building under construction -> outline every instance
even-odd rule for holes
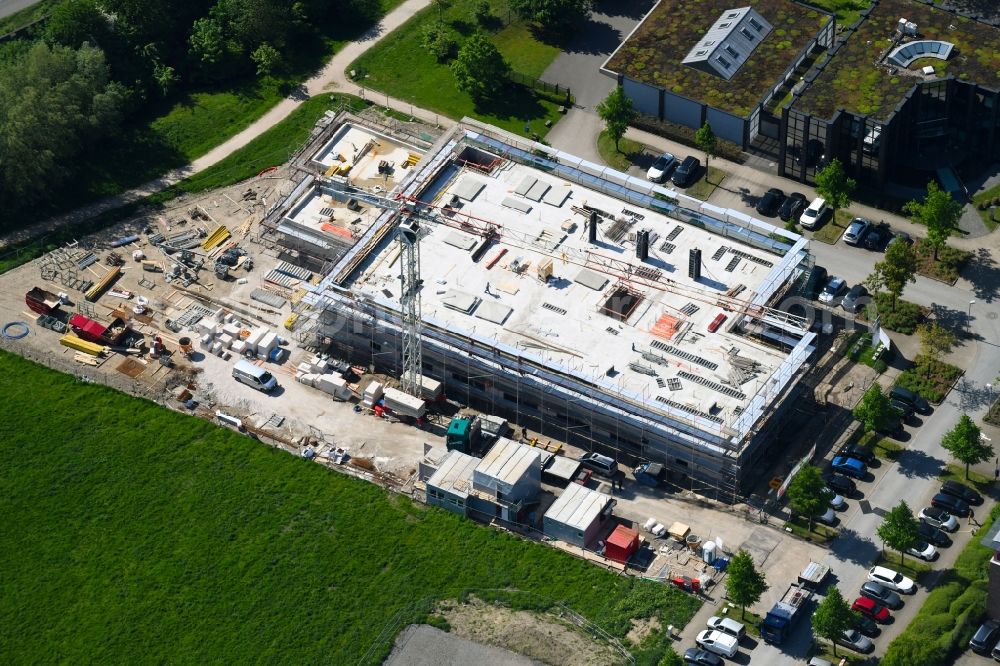
[[[415,372],[440,381],[448,397],[552,437],[632,463],[643,460],[663,463],[676,479],[723,500],[736,498],[749,468],[764,457],[785,406],[791,403],[815,338],[804,322],[775,308],[810,263],[805,239],[736,211],[713,207],[679,193],[467,119],[432,143],[405,145],[405,163],[370,154],[395,150],[392,136],[372,134],[377,145],[362,158],[386,175],[383,187],[357,181],[351,169],[316,167],[273,213],[275,223],[295,232],[297,211],[326,209],[334,218],[350,209],[350,234],[335,229],[337,251],[325,255],[325,278],[300,301],[300,334],[340,357],[405,379]]]

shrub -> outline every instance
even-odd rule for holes
[[[902,299],[897,299],[895,310],[891,309],[891,297],[888,293],[882,292],[874,296],[874,303],[866,308],[866,317],[872,321],[877,313],[881,315],[881,324],[885,329],[907,334],[913,334],[917,326],[924,321],[924,311],[921,306]]]
[[[458,40],[454,32],[442,22],[435,22],[425,26],[422,37],[422,45],[440,62],[445,62],[454,58],[458,50]]]

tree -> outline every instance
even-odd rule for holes
[[[493,43],[482,34],[477,33],[468,39],[459,50],[457,57],[451,66],[457,80],[458,88],[469,95],[476,103],[494,99],[507,84],[510,71],[510,66]]]
[[[904,212],[913,217],[915,221],[926,226],[927,230],[927,236],[925,242],[933,251],[933,259],[937,262],[939,250],[944,247],[949,236],[958,226],[958,221],[962,213],[962,206],[953,199],[952,195],[948,192],[941,190],[935,181],[929,181],[927,185],[927,194],[923,202],[914,200],[907,203],[904,207]]]
[[[154,66],[153,76],[160,93],[163,97],[167,97],[179,81],[179,77],[173,67],[157,62]]]
[[[956,336],[951,331],[937,323],[937,321],[933,321],[929,324],[920,324],[917,328],[917,333],[919,337],[921,353],[932,362],[938,361],[941,355],[950,351],[956,340]],[[927,376],[929,377],[933,363],[927,363]]]
[[[428,24],[423,28],[422,42],[424,46],[430,53],[434,55],[438,62],[445,62],[449,60],[454,56],[458,46],[458,42],[454,35],[454,32],[444,23],[440,21],[436,21]]]
[[[915,545],[919,539],[919,527],[918,522],[913,513],[905,501],[902,501],[885,516],[882,523],[877,529],[877,534],[884,544],[900,552],[902,565],[905,551]]]
[[[832,214],[835,221],[837,210],[850,206],[851,196],[856,186],[856,180],[847,177],[842,165],[838,159],[834,159],[825,167],[815,174],[815,190],[827,203],[832,210]]]
[[[258,76],[267,76],[273,74],[279,70],[282,64],[282,60],[280,52],[268,43],[263,43],[251,53],[251,59],[256,66],[256,72]]]
[[[710,158],[716,155],[717,139],[713,131],[710,124],[706,121],[695,133],[695,141],[698,148],[706,153],[706,172],[707,174]]]
[[[213,65],[219,62],[225,51],[225,38],[222,26],[217,20],[210,18],[203,18],[194,22],[189,40],[190,47],[189,51],[192,56],[200,62],[207,65]]]
[[[625,95],[623,87],[619,85],[615,87],[603,101],[598,104],[597,109],[599,117],[605,121],[606,132],[614,140],[616,151],[620,152],[619,143],[626,132],[630,123],[636,118],[637,114],[630,99]]]
[[[668,647],[663,655],[657,664],[657,666],[685,666],[682,657],[675,652],[672,648]]]
[[[108,20],[100,11],[92,0],[77,0],[73,2],[66,2],[55,5],[45,25],[45,36],[48,41],[77,49],[85,43],[105,47],[110,34]]]
[[[817,606],[812,616],[812,626],[815,634],[832,642],[834,656],[837,655],[837,641],[845,631],[853,627],[855,619],[852,611],[836,586],[831,586],[826,596]]]
[[[982,439],[980,429],[967,414],[963,414],[954,428],[945,435],[942,441],[942,447],[949,451],[956,460],[965,464],[965,477],[969,478],[969,465],[984,462],[994,455],[993,445]]]
[[[787,493],[791,507],[797,513],[807,518],[810,532],[813,527],[813,522],[816,517],[823,515],[829,506],[830,494],[823,479],[819,468],[810,464],[804,464],[791,481],[787,489]]]
[[[490,4],[487,0],[477,0],[473,6],[473,18],[477,25],[485,28],[491,25],[494,20]]]
[[[734,555],[727,567],[726,591],[729,598],[741,607],[741,618],[745,618],[745,608],[756,603],[768,588],[764,574],[758,571],[750,554],[742,549]]]
[[[72,175],[71,165],[100,140],[115,133],[120,126],[125,100],[125,88],[112,80],[102,49],[85,44],[78,50],[38,41],[24,51],[0,63],[0,211],[0,228],[13,226],[17,220],[6,212],[34,204],[48,196]]]
[[[875,263],[872,274],[865,281],[872,293],[877,293],[884,288],[891,296],[891,311],[895,311],[897,299],[901,296],[906,284],[910,282],[915,282],[917,263],[916,253],[909,244],[901,242],[889,243],[883,261]]]
[[[892,418],[896,415],[888,397],[882,391],[878,384],[874,384],[866,390],[858,404],[853,411],[853,415],[861,424],[864,432],[877,432],[883,430]]]
[[[555,33],[564,33],[584,20],[589,15],[591,8],[591,0],[509,0],[511,9],[521,17],[539,24],[544,30]]]

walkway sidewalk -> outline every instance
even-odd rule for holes
[[[380,41],[422,9],[428,6],[432,0],[406,0],[359,39],[346,45],[314,76],[247,128],[188,165],[173,170],[154,180],[132,189],[38,223],[30,227],[16,231],[0,240],[0,248],[45,234],[59,227],[89,219],[119,207],[129,204],[166,189],[172,185],[219,162],[286,118],[304,101],[310,97],[325,92],[353,93],[387,105],[397,110],[408,113],[426,122],[451,125],[454,121],[414,107],[409,103],[379,94],[377,97],[349,81],[344,70],[369,48]]]

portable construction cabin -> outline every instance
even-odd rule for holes
[[[571,482],[563,493],[556,499],[543,516],[543,530],[545,535],[574,545],[586,548],[596,539],[604,523],[611,514],[616,501],[608,495]]]
[[[639,531],[622,525],[618,525],[608,538],[606,542],[605,551],[605,556],[610,559],[623,563],[627,562],[638,549],[639,545]]]
[[[513,522],[519,521],[524,507],[538,496],[541,485],[541,458],[537,449],[505,438],[500,438],[485,456],[476,468],[473,477],[473,488],[484,502],[490,503],[491,507],[477,507],[477,512],[492,511],[492,515],[502,520]]]
[[[553,455],[545,463],[543,467],[543,480],[561,487],[566,487],[572,482],[580,468],[581,464],[578,460],[565,456]]]
[[[472,476],[476,466],[480,463],[480,459],[458,451],[450,451],[442,458],[438,468],[426,483],[426,497],[428,504],[434,505],[462,515],[467,515],[467,504],[472,484]]]

